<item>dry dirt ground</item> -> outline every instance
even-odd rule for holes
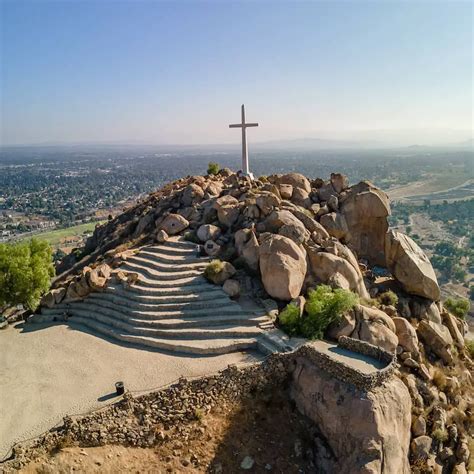
[[[282,390],[277,393],[268,393],[256,399],[248,399],[243,402],[222,406],[197,420],[181,427],[165,430],[163,426],[156,427],[162,442],[154,448],[143,449],[118,446],[108,446],[88,448],[74,447],[64,447],[49,458],[44,458],[30,464],[21,473],[68,473],[72,472],[95,473],[116,473],[120,472],[147,473],[190,473],[203,472],[228,474],[240,472],[289,474],[316,472],[312,459],[313,429],[310,422],[297,411]],[[242,462],[247,462],[248,470],[243,470]]]
[[[176,354],[151,351],[118,344],[89,332],[62,324],[50,325],[31,324],[25,326],[18,324],[0,332],[0,459],[7,455],[12,444],[38,435],[57,424],[67,414],[79,414],[105,405],[114,401],[115,382],[121,380],[129,391],[149,391],[177,380],[180,376],[193,377],[215,373],[231,364],[243,364],[257,361],[257,355],[238,353],[209,357],[189,357]]]

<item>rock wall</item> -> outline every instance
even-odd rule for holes
[[[319,357],[309,344],[290,354],[274,354],[262,362],[240,368],[230,366],[219,374],[190,381],[183,379],[165,389],[135,398],[129,394],[115,404],[85,416],[65,417],[63,425],[48,432],[27,445],[16,445],[13,459],[1,467],[17,469],[44,452],[48,452],[64,444],[64,440],[82,446],[96,446],[110,444],[118,444],[141,447],[149,447],[161,442],[156,427],[157,423],[169,426],[187,422],[196,418],[196,411],[206,412],[226,400],[235,400],[267,390],[286,390],[289,383],[298,408],[315,422],[322,437],[316,440],[315,449],[321,465],[326,467],[324,472],[335,472],[335,466],[348,468],[344,472],[356,472],[403,473],[408,461],[407,452],[410,433],[408,418],[410,413],[410,398],[404,384],[394,377],[387,380],[380,386],[367,391],[340,380],[352,372],[347,368],[337,373],[340,378],[333,377],[334,365]],[[332,455],[328,458],[318,450],[318,440],[324,438],[331,448]],[[357,342],[346,341],[342,344],[355,344],[354,348],[387,357],[375,348],[362,346]],[[320,396],[329,411],[325,416],[319,415]],[[343,460],[347,452],[356,448],[360,451]],[[341,448],[346,439],[348,444],[345,450]],[[366,463],[368,467],[366,471],[361,470]],[[391,469],[395,466],[401,470]]]

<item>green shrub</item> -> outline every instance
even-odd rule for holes
[[[31,239],[30,241],[11,244],[0,244],[0,308],[5,305],[12,306],[20,304],[28,309],[33,310],[38,306],[41,296],[50,288],[50,281],[54,274],[54,267],[52,261],[52,250],[48,242]]]
[[[350,291],[342,289],[333,289],[326,285],[319,285],[316,289],[308,291],[308,299],[305,306],[306,317],[301,320],[301,331],[302,335],[310,339],[315,339],[322,338],[326,330],[331,323],[338,321],[341,316],[347,311],[351,309],[357,304],[359,300],[357,295]]]
[[[440,442],[444,442],[448,440],[449,438],[447,431],[442,429],[437,429],[432,432],[432,438],[437,441]]]
[[[391,289],[380,294],[379,299],[382,304],[389,306],[389,305],[396,306],[398,303],[398,298],[397,294],[392,291]]]
[[[220,167],[218,163],[213,162],[209,162],[208,165],[207,174],[210,175],[215,175],[219,173]]]
[[[217,260],[212,260],[206,267],[204,271],[204,275],[207,279],[212,281],[223,269],[224,265],[222,261],[215,259]]]
[[[446,307],[451,313],[460,318],[465,319],[466,316],[470,309],[470,304],[469,300],[462,298],[449,298],[443,303]]]
[[[299,308],[295,304],[290,303],[286,307],[279,315],[278,318],[279,323],[284,331],[291,336],[300,334],[300,325],[301,321]]]

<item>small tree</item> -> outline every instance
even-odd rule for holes
[[[54,275],[54,267],[52,261],[52,251],[50,246],[47,242],[34,239],[29,241],[13,244],[0,244],[0,307],[14,305],[22,304],[25,308],[33,310],[38,306],[41,297],[49,288],[51,279]]]
[[[220,168],[219,164],[214,162],[209,162],[208,165],[207,174],[210,175],[215,175],[219,172]]]
[[[469,311],[470,307],[470,303],[469,300],[462,298],[448,298],[444,303],[447,309],[456,316],[460,318],[464,319]]]

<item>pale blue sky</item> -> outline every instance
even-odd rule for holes
[[[235,130],[228,130],[227,124],[238,120],[240,103],[246,103],[248,119],[262,124],[249,132],[253,141],[306,137],[358,138],[387,135],[414,142],[465,140],[471,136],[473,117],[473,4],[469,2],[404,1],[288,2],[262,1],[247,2],[147,1],[43,1],[1,0],[1,93],[2,143],[109,141],[137,141],[159,143],[220,143],[238,141]]]

